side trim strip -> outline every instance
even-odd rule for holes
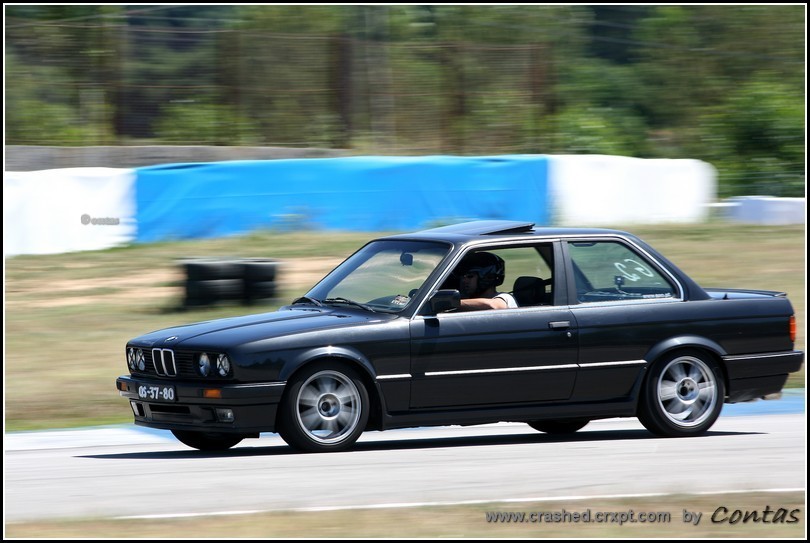
[[[524,367],[502,368],[497,368],[470,370],[447,371],[429,372],[425,372],[425,377],[454,375],[473,374],[495,373],[516,372],[528,371],[549,370],[570,369],[577,368],[578,364],[564,364],[562,365],[544,366]]]
[[[408,379],[412,378],[412,374],[391,374],[389,375],[379,375],[375,378],[378,380],[382,380],[403,379]]]
[[[470,370],[439,371],[433,372],[425,372],[425,377],[474,374],[499,373],[505,373],[531,371],[537,371],[567,369],[583,369],[618,366],[633,366],[646,364],[647,360],[630,360],[628,361],[601,362],[582,364],[566,364],[542,366],[504,368],[494,368]]]
[[[645,360],[631,360],[629,361],[603,362],[594,363],[590,363],[580,364],[579,367],[585,369],[595,367],[620,366],[629,365],[642,365],[648,362]]]
[[[782,352],[741,355],[724,356],[721,358],[725,361],[749,360],[753,359],[770,358],[775,358],[789,356],[795,356],[799,351],[786,351]]]

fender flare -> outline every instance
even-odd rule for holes
[[[376,398],[381,414],[387,413],[386,402],[372,364],[362,353],[355,349],[343,346],[324,346],[302,351],[292,360],[288,359],[280,374],[278,379],[288,382],[294,374],[311,363],[315,363],[328,359],[342,361],[356,370],[361,374],[361,378],[374,388],[368,392]]]
[[[724,348],[714,341],[700,336],[686,335],[669,338],[658,343],[648,350],[644,357],[648,365],[656,360],[666,353],[677,349],[686,348],[699,348],[709,351],[720,359],[728,354]]]
[[[631,394],[633,404],[637,407],[641,392],[641,389],[647,377],[650,366],[658,359],[662,356],[672,351],[680,349],[702,349],[710,352],[717,357],[719,363],[722,368],[723,364],[722,357],[727,354],[724,348],[717,343],[704,337],[691,335],[685,335],[668,338],[656,344],[648,350],[644,357],[646,363],[633,386]],[[728,379],[726,374],[725,381],[728,386]],[[727,374],[724,366],[723,371]]]
[[[642,378],[639,383],[639,390],[644,378],[646,378],[647,371],[652,363],[662,356],[672,351],[680,349],[700,349],[708,352],[715,356],[722,374],[720,378],[724,380],[727,390],[729,385],[728,371],[725,364],[723,357],[727,355],[727,351],[719,344],[707,338],[699,336],[688,335],[670,338],[658,343],[649,350],[645,356],[646,363]]]
[[[351,365],[362,368],[364,374],[373,381],[376,381],[376,376],[373,367],[363,354],[352,348],[340,346],[323,346],[305,350],[297,354],[294,359],[287,361],[279,375],[280,380],[288,381],[293,374],[309,363],[325,359],[340,359],[344,360]]]

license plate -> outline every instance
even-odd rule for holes
[[[142,384],[138,386],[138,394],[139,398],[146,400],[161,401],[172,402],[176,401],[176,394],[174,386],[170,385],[146,385]]]

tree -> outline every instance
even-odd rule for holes
[[[722,195],[754,191],[798,195],[804,190],[805,7],[800,5],[660,5],[629,6],[539,5],[353,5],[91,6],[26,5],[6,6],[6,134],[8,143],[80,144],[155,140],[182,143],[347,147],[374,153],[407,152],[473,154],[524,153],[606,153],[642,157],[695,158],[713,163],[720,173]]]
[[[805,111],[803,97],[787,85],[779,82],[774,73],[751,81],[730,94],[726,102],[712,115],[707,115],[704,119],[710,154],[707,159],[715,163],[720,173],[723,195],[746,194],[760,194],[776,196],[800,196],[804,194],[805,178]]]

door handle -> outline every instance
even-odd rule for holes
[[[549,322],[549,328],[553,330],[562,330],[567,329],[571,327],[570,321],[551,321],[553,322]]]

